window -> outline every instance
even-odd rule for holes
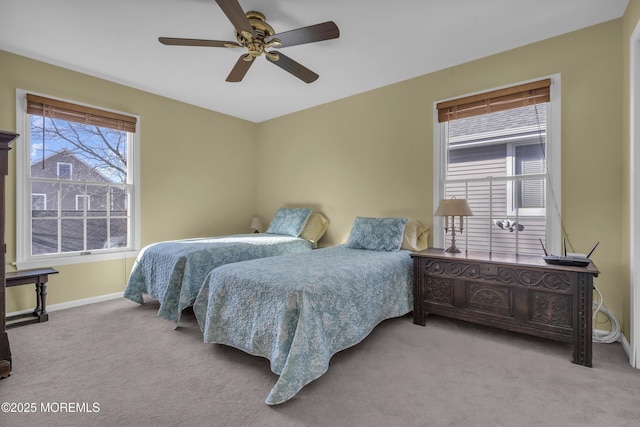
[[[545,211],[546,199],[546,187],[544,179],[531,179],[527,180],[513,181],[509,183],[507,199],[508,204],[507,211],[509,215],[530,216],[544,217],[546,213]],[[544,174],[546,170],[545,153],[545,143],[534,143],[532,144],[508,144],[507,149],[507,176],[523,176],[535,174]]]
[[[32,208],[30,208],[34,211],[41,210],[46,210],[46,194],[42,194],[32,193],[31,197],[32,201]]]
[[[76,205],[75,209],[81,211],[85,209],[85,207],[87,211],[91,210],[90,200],[91,202],[90,196],[82,194],[78,195],[76,195]],[[85,200],[86,202],[86,207],[85,204]]]
[[[560,239],[560,216],[559,207],[555,200],[560,197],[559,105],[558,77],[437,103],[436,110],[439,123],[435,131],[434,190],[434,207],[442,198],[466,198],[475,216],[467,218],[462,235],[457,236],[456,245],[464,250],[529,255],[541,255],[541,239],[550,250],[558,251]],[[436,217],[433,222],[438,225],[434,234],[434,245],[445,248],[445,236],[441,218]]]
[[[64,163],[58,162],[57,165],[57,178],[61,180],[71,180],[72,178],[72,164],[68,163]]]
[[[137,143],[136,117],[45,97],[17,90],[18,128],[23,137],[23,144],[17,144],[17,267],[36,267],[50,264],[54,258],[56,265],[121,257],[121,252],[132,252],[138,248]]]

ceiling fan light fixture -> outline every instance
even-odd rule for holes
[[[306,83],[311,83],[320,76],[282,53],[269,52],[265,49],[287,47],[338,38],[340,33],[338,27],[333,21],[329,21],[276,34],[274,30],[266,21],[265,15],[256,11],[243,12],[238,0],[215,0],[234,27],[234,31],[237,42],[227,41],[178,38],[170,37],[160,37],[159,42],[166,45],[218,47],[232,48],[245,47],[248,52],[240,56],[227,78],[227,82],[238,82],[242,80],[252,64],[254,59],[264,54],[268,60]]]
[[[256,40],[247,44],[247,46],[248,52],[251,56],[256,57],[260,56],[264,51],[264,45],[260,40]]]

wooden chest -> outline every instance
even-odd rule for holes
[[[414,264],[414,324],[426,325],[426,315],[430,313],[560,341],[573,343],[573,363],[592,367],[592,303],[593,279],[599,272],[592,263],[585,267],[547,265],[541,257],[509,256],[500,256],[478,253],[449,254],[438,248],[412,253]]]

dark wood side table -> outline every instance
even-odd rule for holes
[[[478,253],[449,254],[438,248],[412,253],[414,264],[414,324],[426,326],[426,315],[430,313],[573,344],[573,363],[592,367],[592,313],[593,279],[599,272],[592,262],[586,267],[547,265],[541,257],[515,256],[501,256]]]
[[[7,272],[5,276],[6,280],[6,287],[18,286],[28,284],[35,284],[36,289],[36,306],[33,312],[6,317],[6,329],[13,327],[28,324],[48,321],[48,313],[46,309],[46,302],[48,275],[58,273],[58,271],[52,268],[43,268],[45,269],[25,270],[11,272]]]

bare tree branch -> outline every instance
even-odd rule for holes
[[[38,140],[39,135],[41,139],[43,131],[46,141],[57,143],[56,147],[62,145],[94,170],[115,181],[125,182],[127,173],[126,132],[102,128],[96,126],[58,120],[43,118],[42,124],[33,126],[34,140]]]

